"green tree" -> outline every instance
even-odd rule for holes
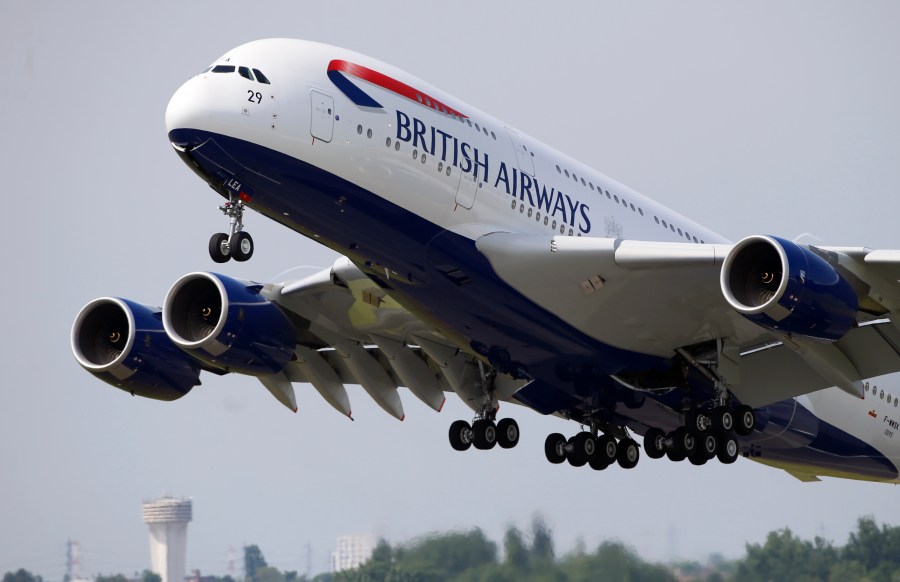
[[[553,562],[554,558],[554,546],[552,536],[552,532],[540,516],[536,516],[533,520],[532,525],[532,542],[530,556],[532,561],[541,562]]]
[[[268,566],[258,567],[255,573],[254,580],[257,582],[285,582],[285,576],[276,568]]]
[[[736,582],[750,582],[780,579],[791,580],[798,582],[827,580],[831,570],[838,558],[836,549],[828,542],[817,537],[814,543],[796,538],[788,528],[768,533],[765,545],[747,544],[747,557],[738,564],[734,578]]]
[[[141,577],[141,582],[162,582],[162,579],[160,575],[156,573],[149,570],[143,570]]]
[[[128,582],[127,578],[123,574],[119,574],[111,575],[110,576],[98,575],[95,580],[95,582]]]
[[[529,552],[521,533],[516,527],[511,526],[506,529],[504,540],[504,562],[506,566],[514,571],[524,570],[528,563],[529,557]]]
[[[10,572],[4,573],[3,582],[42,582],[42,577],[33,575],[32,573],[22,568],[15,572],[16,573]]]
[[[266,568],[268,565],[265,560],[262,552],[258,546],[254,544],[244,547],[244,558],[245,578],[250,581],[256,582],[257,571],[262,568]]]

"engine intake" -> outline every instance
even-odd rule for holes
[[[825,260],[807,248],[777,237],[755,235],[743,239],[735,245],[726,257],[722,268],[720,282],[724,297],[734,309],[749,319],[766,328],[808,339],[831,342],[838,340],[856,325],[858,298],[851,285]]]
[[[200,364],[174,345],[164,332],[159,310],[124,299],[107,297],[93,300],[82,309],[77,316],[72,329],[71,343],[74,356],[81,366],[98,378],[131,394],[159,400],[174,400],[188,393],[193,386],[199,385]]]
[[[283,370],[293,356],[296,343],[294,327],[286,316],[276,305],[260,295],[261,285],[236,280],[219,274],[198,272],[185,275],[172,286],[166,297],[163,310],[163,324],[167,334],[175,344],[195,358],[221,369],[255,376],[272,374]]]

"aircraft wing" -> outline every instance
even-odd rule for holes
[[[440,411],[445,401],[444,391],[453,391],[476,412],[480,410],[483,397],[479,365],[473,357],[460,351],[455,345],[397,303],[346,258],[340,258],[332,267],[304,278],[267,285],[261,294],[287,312],[296,331],[298,340],[294,360],[289,363],[285,371],[272,377],[262,377],[263,384],[281,401],[292,408],[293,382],[307,382],[313,385],[328,403],[344,415],[351,416],[350,402],[344,384],[359,384],[388,413],[402,421],[405,415],[397,387],[406,387],[419,399],[435,410]],[[507,377],[498,377],[495,381],[495,399],[508,400],[524,383]]]
[[[483,236],[475,243],[501,278],[524,295],[588,335],[616,347],[666,357],[692,353],[689,347],[718,342],[719,372],[729,388],[745,403],[755,407],[835,385],[858,397],[863,397],[862,379],[900,370],[900,330],[891,322],[900,307],[900,252],[841,247],[803,247],[804,257],[815,255],[810,261],[827,263],[856,295],[855,320],[841,336],[826,342],[814,332],[797,333],[785,324],[804,307],[787,310],[776,305],[769,310],[775,319],[771,326],[738,312],[723,292],[723,268],[729,267],[729,255],[745,242],[732,245],[655,242],[600,238],[524,235],[498,232]],[[827,319],[829,304],[825,299],[819,313]],[[768,237],[754,237],[764,242],[781,240]],[[808,276],[800,269],[800,281]]]

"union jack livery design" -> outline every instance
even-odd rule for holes
[[[381,104],[353,83],[346,75],[352,76],[375,85],[444,114],[465,119],[467,116],[428,94],[386,75],[367,67],[343,60],[331,60],[328,66],[327,73],[330,80],[356,105],[363,107],[383,108]]]

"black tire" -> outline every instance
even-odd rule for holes
[[[691,464],[698,466],[704,465],[710,459],[702,451],[698,449],[691,455],[688,458]]]
[[[605,460],[595,456],[595,458],[591,459],[588,464],[593,469],[597,471],[605,470],[607,468],[612,464],[605,461]]]
[[[234,244],[231,249],[231,255],[236,261],[243,262],[248,260],[253,256],[254,246],[252,238],[247,232],[243,232],[236,233]]]
[[[644,449],[648,457],[654,459],[662,458],[666,454],[665,437],[665,433],[661,430],[657,428],[651,428],[644,434]]]
[[[666,455],[669,460],[675,462],[679,462],[684,461],[686,457],[684,454],[671,449],[666,451]]]
[[[565,447],[566,441],[565,437],[561,434],[557,433],[552,433],[545,439],[545,456],[550,463],[557,464],[563,463],[566,459]]]
[[[737,439],[733,434],[730,433],[720,437],[719,445],[717,453],[717,457],[722,464],[733,464],[739,455],[739,445]]]
[[[730,432],[734,427],[734,417],[730,409],[723,407],[717,407],[712,411],[711,418],[713,430],[725,433]]]
[[[210,237],[208,248],[210,257],[215,263],[225,263],[231,259],[230,253],[226,252],[228,237],[228,235],[224,233],[216,233]]]
[[[502,418],[497,424],[497,441],[499,446],[506,449],[513,448],[518,444],[519,438],[519,428],[517,422],[511,418]]]
[[[497,436],[496,427],[491,420],[482,419],[474,421],[472,428],[474,434],[473,445],[480,450],[488,450],[493,448],[497,442]]]
[[[699,434],[705,431],[707,427],[707,419],[704,413],[698,410],[691,410],[685,414],[685,428],[689,431],[695,434]]]
[[[672,440],[672,445],[673,449],[679,456],[688,457],[696,450],[697,444],[697,440],[693,433],[683,427],[681,427],[673,431],[669,436]]]
[[[618,451],[618,445],[613,437],[603,434],[596,439],[596,448],[595,457],[609,464],[616,462]]]
[[[640,457],[640,450],[637,443],[632,439],[622,439],[617,445],[617,463],[624,469],[632,469],[638,464]]]
[[[464,420],[459,420],[451,423],[449,430],[449,439],[452,449],[459,451],[464,451],[469,449],[472,445],[471,432],[471,426]]]
[[[583,432],[568,439],[567,444],[571,446],[573,450],[567,451],[566,459],[571,466],[576,467],[582,467],[594,456],[590,451],[595,450],[596,443],[595,443],[591,434]]]
[[[703,454],[708,459],[715,457],[718,449],[718,439],[714,433],[705,433],[698,437],[698,444],[694,454],[698,455]]]
[[[754,410],[749,406],[743,405],[738,407],[734,416],[735,418],[734,429],[737,434],[743,436],[749,436],[754,430],[756,421]]]

